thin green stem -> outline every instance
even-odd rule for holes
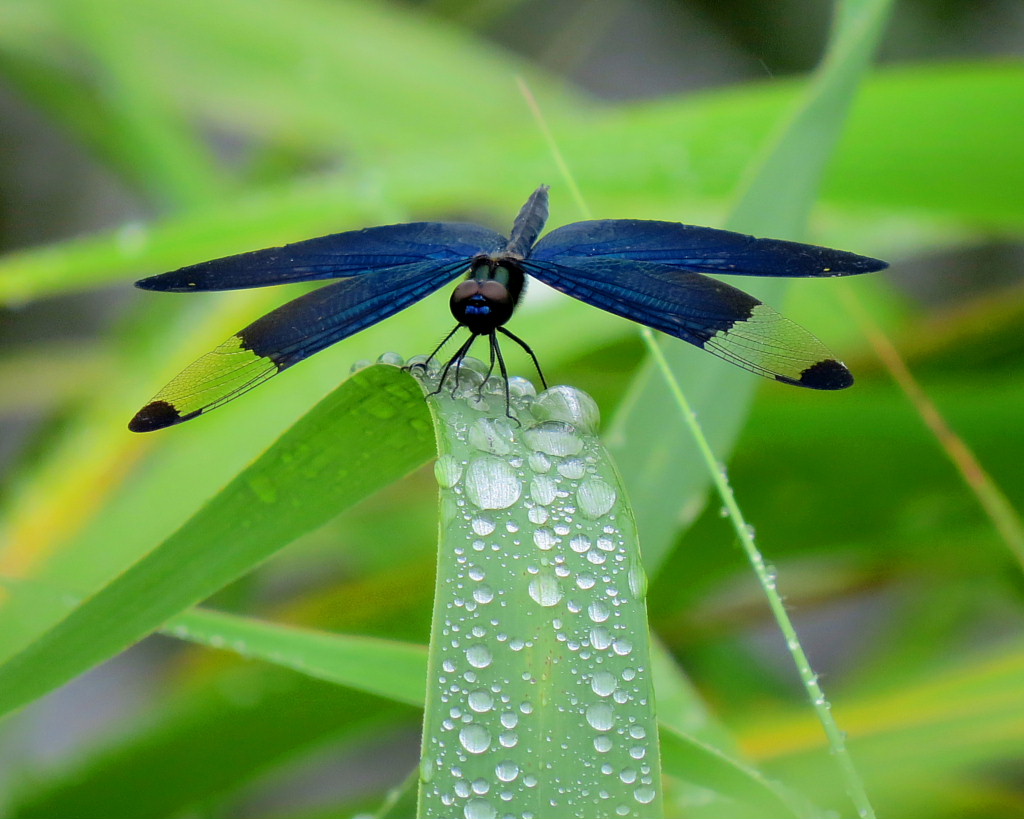
[[[847,309],[854,317],[883,365],[913,405],[923,421],[971,491],[1001,537],[1020,565],[1024,568],[1024,522],[1003,491],[983,466],[967,444],[953,429],[914,376],[896,347],[864,308],[848,284],[842,283],[839,293]]]
[[[678,408],[704,459],[716,488],[767,599],[815,712],[827,736],[831,750],[837,761],[847,789],[860,817],[874,819],[875,813],[858,772],[847,749],[844,733],[839,728],[831,712],[831,708],[804,651],[777,589],[775,572],[765,562],[754,541],[753,530],[746,522],[739,507],[723,466],[718,462],[696,417],[665,357],[653,331],[646,327],[641,330],[642,338],[677,403]]]

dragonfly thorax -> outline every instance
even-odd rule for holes
[[[487,335],[506,323],[511,317],[523,291],[525,280],[523,270],[512,260],[500,257],[483,257],[476,260],[467,278],[456,287],[450,299],[450,309],[459,324],[468,328],[472,333]]]

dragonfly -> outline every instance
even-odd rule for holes
[[[667,221],[607,219],[573,222],[541,236],[549,211],[548,185],[538,186],[521,209],[508,236],[476,224],[453,222],[416,222],[365,228],[212,260],[142,279],[135,286],[147,290],[180,293],[242,289],[289,283],[337,279],[266,314],[187,367],[133,417],[128,428],[136,433],[158,430],[198,417],[232,400],[306,358],[412,305],[462,275],[449,304],[457,324],[427,361],[462,327],[470,334],[442,371],[439,390],[453,366],[456,373],[478,336],[488,340],[492,373],[496,359],[508,394],[508,375],[498,342],[499,333],[527,351],[546,385],[536,356],[528,344],[506,328],[525,291],[527,275],[584,302],[693,344],[739,367],[786,384],[822,390],[842,389],[853,385],[853,375],[814,335],[747,293],[706,274],[814,278],[862,274],[887,268],[884,261],[840,250]]]

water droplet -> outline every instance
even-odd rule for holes
[[[489,800],[481,797],[476,797],[467,802],[464,808],[464,815],[465,819],[496,819],[497,815],[496,810]]]
[[[613,709],[609,704],[603,702],[594,704],[588,707],[586,713],[586,719],[592,728],[598,731],[610,731],[614,724]]]
[[[471,527],[475,534],[482,536],[487,536],[494,532],[496,525],[492,519],[484,516],[479,516],[472,519]]]
[[[592,588],[596,585],[596,579],[593,574],[585,573],[580,573],[576,578],[576,585],[582,590],[588,590]]]
[[[475,644],[466,649],[465,653],[467,661],[474,667],[480,669],[488,667],[491,663],[493,658],[489,649],[483,644]]]
[[[548,521],[550,514],[547,508],[543,506],[532,506],[528,512],[528,518],[530,522],[536,525],[543,525]]]
[[[491,587],[487,585],[481,585],[473,590],[472,595],[474,600],[479,604],[483,605],[491,602],[494,597],[494,593]]]
[[[536,473],[547,473],[551,468],[551,460],[543,453],[534,451],[529,455],[528,462],[531,470]]]
[[[596,623],[601,623],[606,621],[610,615],[610,611],[607,605],[600,601],[593,601],[588,607],[588,614],[591,620]]]
[[[503,782],[512,782],[518,777],[520,770],[519,766],[514,761],[507,760],[498,763],[495,769],[495,774],[498,779]]]
[[[648,786],[641,786],[634,791],[634,797],[636,801],[642,804],[649,804],[655,799],[656,793],[652,787]]]
[[[489,691],[478,689],[469,693],[467,700],[469,707],[474,711],[478,713],[484,713],[493,709],[493,698]]]
[[[592,542],[586,535],[577,535],[571,539],[569,546],[573,551],[581,554],[586,552],[591,548]]]
[[[594,738],[594,746],[596,751],[600,753],[606,753],[612,749],[613,745],[612,738],[606,735],[601,735]]]
[[[601,627],[595,627],[590,630],[590,642],[592,647],[599,650],[607,649],[612,643],[612,639],[608,629]]]
[[[531,480],[530,489],[531,498],[537,503],[543,506],[549,505],[556,499],[558,487],[555,480],[545,475],[538,475]]]
[[[377,363],[390,365],[398,367],[403,366],[405,362],[404,357],[396,352],[386,352],[377,357]]]
[[[627,575],[627,585],[635,600],[643,599],[646,594],[648,581],[646,573],[638,560],[632,559]]]
[[[557,579],[551,574],[545,572],[533,578],[528,585],[528,593],[535,602],[544,607],[556,606],[563,596],[563,592]]]
[[[631,784],[636,781],[638,774],[637,769],[630,767],[625,767],[620,771],[619,778],[625,784]]]
[[[583,477],[586,473],[586,466],[583,460],[576,458],[570,458],[559,464],[557,470],[563,477],[573,480],[577,480]]]
[[[444,454],[437,459],[434,466],[435,477],[439,485],[443,488],[451,488],[459,481],[462,475],[463,468],[461,462],[453,456],[449,454]]]
[[[459,734],[459,740],[465,750],[470,753],[479,754],[486,752],[489,748],[491,744],[491,736],[487,729],[480,725],[474,724],[470,724],[463,727]]]
[[[537,393],[534,384],[526,378],[519,376],[511,376],[508,380],[508,386],[510,394],[514,397],[535,397]]]
[[[613,652],[620,656],[626,656],[632,652],[632,644],[629,640],[623,639],[619,639],[614,641],[612,648]]]
[[[470,444],[480,450],[497,455],[506,455],[511,451],[513,434],[511,424],[507,418],[479,418],[471,427],[468,433],[468,439]]]
[[[422,783],[429,783],[432,779],[435,772],[435,762],[433,758],[430,754],[425,754],[421,759],[419,769],[419,778]]]
[[[561,385],[546,390],[539,395],[533,406],[533,413],[538,420],[557,420],[566,422],[586,433],[596,433],[600,422],[600,413],[596,402],[587,394],[573,387]]]
[[[550,529],[543,528],[535,531],[533,537],[534,542],[537,547],[542,550],[550,550],[557,544],[558,539]]]
[[[615,690],[617,684],[615,676],[611,673],[606,671],[599,671],[594,673],[591,682],[591,687],[595,694],[604,697],[610,696]]]
[[[372,362],[367,359],[361,359],[356,361],[351,365],[350,369],[350,373],[354,374],[370,366],[371,366]]]
[[[614,488],[606,482],[598,478],[591,478],[582,482],[577,491],[577,500],[580,513],[591,519],[596,519],[608,513],[614,505],[617,499],[617,494]]]
[[[483,509],[503,509],[511,506],[521,497],[522,485],[509,463],[492,456],[483,456],[470,462],[466,470],[465,481],[466,494],[471,502]]]
[[[528,446],[532,449],[549,455],[558,456],[576,455],[583,449],[583,442],[572,426],[562,421],[545,421],[526,430],[524,437]]]

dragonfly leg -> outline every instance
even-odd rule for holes
[[[503,326],[500,326],[495,329],[511,339],[527,352],[534,364],[543,386],[546,390],[548,386],[538,360],[535,354],[528,344]],[[504,366],[502,370],[504,373]]]

